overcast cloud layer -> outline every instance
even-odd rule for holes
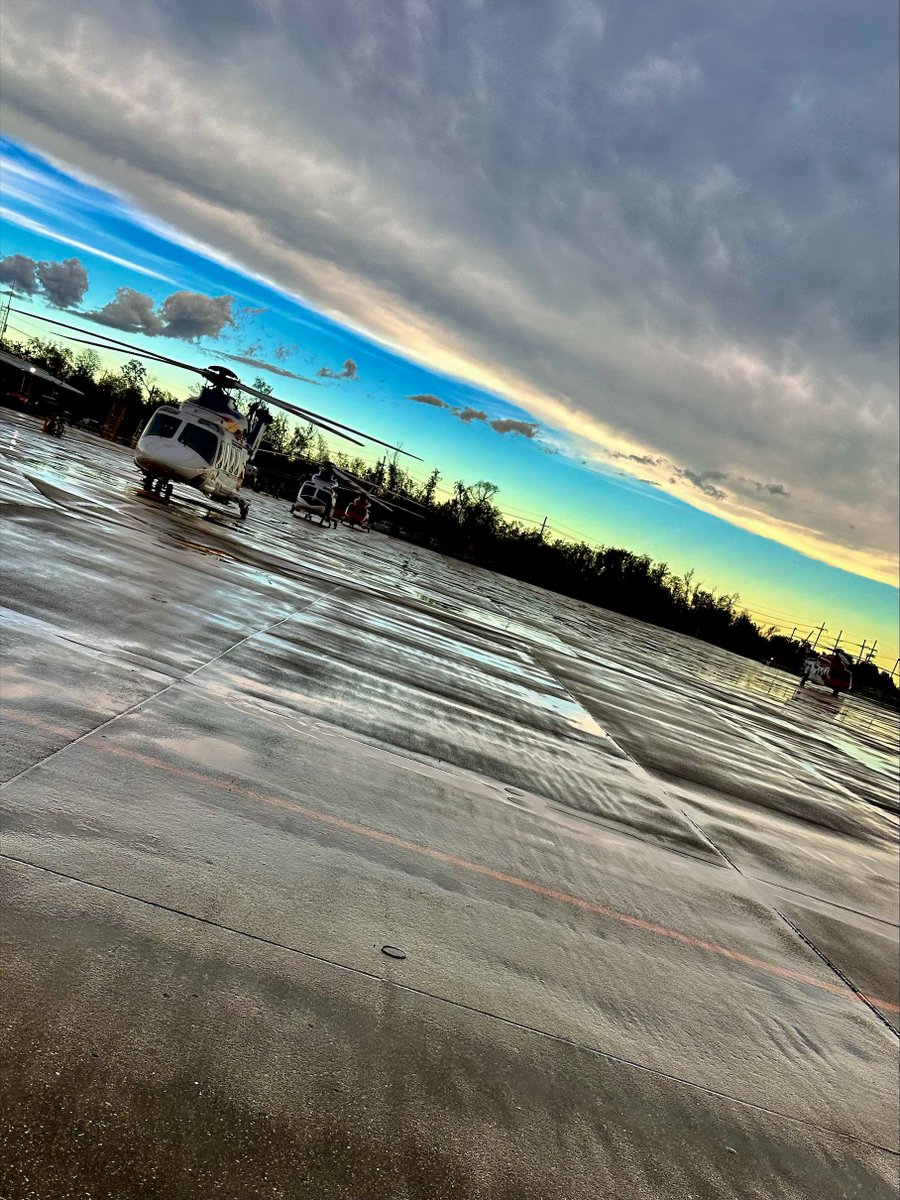
[[[546,427],[564,432],[559,445],[649,480],[703,507],[839,565],[891,581],[897,554],[896,11],[886,3],[747,4],[742,0],[594,4],[576,0],[372,4],[371,0],[243,3],[93,0],[88,14],[64,0],[22,0],[4,11],[3,104],[7,131],[132,194],[147,210],[305,298],[436,366],[501,391]]]

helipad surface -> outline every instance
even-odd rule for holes
[[[322,530],[289,517],[287,504],[258,496],[246,527],[139,498],[128,452],[81,433],[47,440],[31,418],[0,413],[0,463],[4,616],[2,855],[4,947],[0,1196],[16,1198],[342,1197],[517,1198],[894,1197],[897,1189],[898,907],[896,719],[856,699],[838,700],[750,662],[375,534]]]

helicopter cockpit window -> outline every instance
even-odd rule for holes
[[[216,434],[193,424],[187,423],[177,439],[201,456],[207,463],[212,464],[215,460],[218,441]]]
[[[154,436],[164,438],[172,438],[181,424],[181,418],[175,415],[158,412],[152,418],[145,431],[145,436]]]

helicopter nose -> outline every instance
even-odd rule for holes
[[[185,445],[170,438],[142,437],[135,454],[135,462],[143,470],[163,471],[173,477],[186,481],[194,480],[211,466],[196,451]]]

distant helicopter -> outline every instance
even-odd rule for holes
[[[842,692],[850,692],[852,685],[852,659],[843,651],[836,648],[829,653],[817,654],[811,650],[805,661],[800,686],[804,687],[809,682],[831,689],[833,696],[837,696]]]
[[[388,503],[377,494],[382,491],[394,497],[399,494],[362,478],[329,462],[325,464],[321,472],[301,484],[297,496],[290,509],[292,515],[311,521],[314,516],[318,516],[320,525],[337,527],[339,523],[369,531],[369,507],[373,505],[390,513],[400,513],[419,520],[424,514],[409,506],[421,507],[407,497],[401,497],[403,504]]]
[[[135,447],[134,461],[141,472],[143,491],[168,503],[176,483],[187,485],[215,502],[238,505],[241,521],[248,517],[250,502],[240,492],[249,466],[272,419],[265,406],[271,404],[355,445],[365,445],[351,433],[420,461],[419,457],[356,429],[294,405],[246,385],[230,369],[215,365],[201,368],[138,347],[105,334],[97,334],[57,320],[29,313],[32,317],[85,336],[60,333],[63,338],[102,349],[112,350],[179,367],[201,376],[205,382],[198,395],[179,405],[165,404],[156,409],[140,435]],[[257,398],[246,415],[237,409],[232,393],[239,390]]]

